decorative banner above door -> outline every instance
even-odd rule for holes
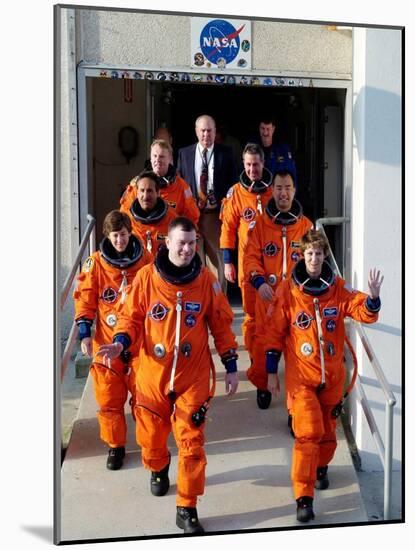
[[[252,48],[251,31],[251,22],[246,20],[230,19],[216,19],[193,17],[191,19],[191,67],[201,69],[210,69],[214,70],[223,69],[251,70],[251,52]]]

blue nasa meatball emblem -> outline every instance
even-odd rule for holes
[[[186,325],[187,326],[191,328],[195,326],[196,322],[196,318],[194,314],[187,314],[185,317],[185,321],[184,321]]]
[[[243,24],[238,30],[228,21],[220,19],[216,19],[208,22],[202,30],[200,36],[200,48],[207,61],[216,65],[221,64],[225,65],[231,63],[237,56],[240,50],[240,40],[239,35],[245,26]]]
[[[329,332],[333,332],[334,331],[336,327],[336,322],[332,319],[330,319],[326,321],[326,328]]]

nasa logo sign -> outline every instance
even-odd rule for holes
[[[217,65],[221,63],[223,58],[227,65],[234,60],[238,54],[240,49],[240,40],[239,35],[245,25],[237,29],[228,21],[220,19],[216,19],[206,24],[200,35],[200,45],[202,52],[207,60]]]
[[[250,21],[227,19],[212,19],[195,17],[191,19],[191,62],[193,67],[202,67],[216,69],[223,69],[231,67],[242,67],[249,69],[251,65],[251,25]]]

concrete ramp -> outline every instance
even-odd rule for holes
[[[291,454],[293,441],[287,426],[287,417],[283,398],[274,399],[269,410],[259,410],[256,404],[256,391],[246,378],[248,356],[241,346],[239,352],[240,385],[237,394],[230,399],[224,393],[224,370],[218,356],[214,355],[217,371],[217,390],[208,416],[206,428],[206,452],[208,461],[205,494],[198,501],[198,513],[205,530],[211,533],[289,527],[304,527],[295,518],[296,508],[290,481]],[[86,384],[79,412],[61,471],[61,541],[74,541],[128,537],[180,536],[183,532],[175,526],[175,504],[177,461],[177,450],[171,437],[170,491],[164,498],[153,497],[150,492],[150,475],[141,464],[141,453],[135,441],[135,425],[129,413],[127,452],[123,468],[118,471],[106,470],[107,448],[99,439],[91,379]],[[339,444],[334,460],[329,469],[330,489],[315,494],[314,508],[316,519],[305,526],[366,522],[367,518],[356,474],[340,422],[337,427]],[[241,343],[240,330],[241,312],[236,309],[235,330]]]

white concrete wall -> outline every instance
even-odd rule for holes
[[[352,259],[352,284],[358,289],[367,289],[367,276],[370,268],[376,266],[381,269],[385,277],[381,294],[382,308],[378,324],[365,329],[396,398],[394,430],[394,468],[399,470],[401,458],[401,389],[402,373],[401,350],[401,193],[402,189],[401,166],[401,110],[402,106],[401,89],[401,33],[395,30],[354,29],[353,47],[353,178],[351,255]],[[385,424],[384,395],[371,367],[359,345],[358,355],[365,391],[383,437]],[[368,427],[359,407],[354,407],[352,422],[356,440],[365,469],[380,468],[375,446]]]
[[[71,89],[75,84],[75,62],[76,54],[74,46],[75,32],[75,10],[62,9],[60,14],[61,34],[60,73],[60,88],[57,92],[60,96],[60,112],[56,115],[61,128],[60,137],[60,154],[58,170],[58,178],[56,182],[60,196],[60,208],[57,213],[60,218],[60,280],[58,284],[60,290],[72,265],[74,255],[78,245],[78,231],[73,229],[78,225],[78,221],[74,217],[74,207],[77,211],[77,197],[73,195],[74,187],[74,153],[76,156],[76,128],[72,123],[74,115],[76,91]],[[73,319],[73,302],[69,296],[61,317],[62,329],[61,333],[63,342],[67,338]]]
[[[190,67],[190,17],[169,15],[83,10],[81,14],[81,59],[86,62],[133,66],[146,65],[157,67]],[[345,30],[336,31],[330,30],[325,26],[261,21],[252,21],[252,68],[255,70],[291,72],[313,72],[330,75],[335,73],[350,74],[352,65],[351,48],[351,31]]]

